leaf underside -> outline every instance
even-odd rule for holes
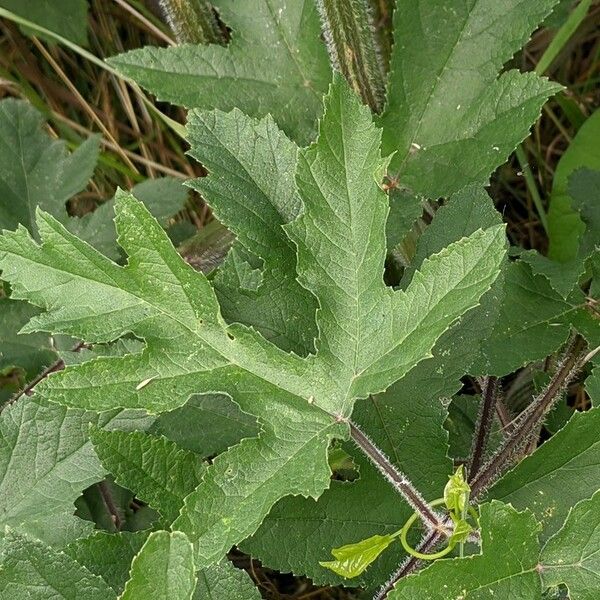
[[[406,291],[387,288],[383,281],[387,197],[378,184],[387,166],[379,153],[380,136],[368,112],[339,77],[328,95],[318,143],[299,153],[296,180],[304,211],[283,229],[298,247],[298,279],[318,299],[316,353],[304,358],[283,351],[245,325],[224,323],[214,291],[206,278],[183,262],[158,224],[141,204],[127,194],[118,194],[115,205],[118,242],[129,257],[126,267],[119,267],[70,234],[49,215],[39,212],[40,246],[22,228],[0,240],[0,267],[13,288],[13,296],[46,308],[24,329],[63,332],[91,342],[109,342],[130,333],[146,341],[143,351],[125,356],[107,356],[72,366],[40,383],[39,396],[66,406],[107,410],[119,407],[164,412],[183,405],[192,394],[219,392],[230,396],[246,412],[259,418],[260,436],[247,439],[216,458],[200,484],[187,498],[174,527],[187,533],[197,549],[198,568],[216,563],[232,545],[253,534],[277,499],[287,495],[319,496],[331,483],[326,453],[331,438],[347,436],[343,419],[351,413],[355,400],[384,390],[429,355],[436,341],[464,312],[475,306],[496,278],[504,252],[504,234],[502,226],[477,231],[426,260]]]
[[[270,113],[287,135],[300,144],[306,144],[314,135],[322,107],[321,98],[327,89],[331,74],[325,46],[319,39],[320,29],[316,8],[310,0],[287,2],[283,0],[248,0],[240,4],[234,0],[219,0],[212,3],[218,8],[220,16],[232,31],[231,41],[227,47],[216,45],[183,45],[170,48],[145,47],[109,59],[109,63],[126,76],[130,77],[161,99],[191,108],[220,109],[226,111],[236,108],[253,117],[262,117]]]

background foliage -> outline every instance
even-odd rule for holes
[[[154,2],[73,0],[57,15],[54,3],[0,1],[1,7],[63,36],[74,48],[7,18],[0,23],[0,226],[13,230],[20,222],[39,240],[36,207],[46,210],[71,232],[116,261],[123,260],[112,223],[116,187],[128,188],[151,211],[190,265],[207,272],[228,257],[212,282],[224,316],[250,323],[283,348],[304,355],[314,349],[315,326],[311,319],[290,322],[276,310],[280,299],[295,298],[294,314],[310,314],[316,302],[296,280],[295,248],[279,229],[247,226],[253,217],[242,203],[232,211],[224,173],[250,172],[237,191],[278,225],[296,218],[300,200],[292,192],[297,156],[277,126],[301,146],[312,140],[331,74],[316,12],[297,10],[288,18],[297,28],[294,44],[274,54],[260,49],[279,45],[273,15],[251,3],[218,2],[224,27],[218,26],[213,46],[175,46],[188,33],[169,28]],[[416,1],[394,16],[406,44],[402,52],[390,52],[391,2],[373,2],[385,62],[394,74],[393,99],[408,89],[415,97],[397,107],[392,100],[380,118],[385,152],[398,142],[385,131],[402,130],[409,153],[393,155],[392,166],[413,191],[429,198],[452,195],[448,204],[421,204],[401,189],[390,192],[395,227],[388,225],[386,277],[406,287],[427,258],[462,237],[505,221],[514,261],[503,269],[504,300],[495,303],[495,287],[456,333],[443,334],[431,357],[410,369],[401,384],[357,404],[354,418],[423,491],[434,494],[443,487],[453,459],[466,456],[477,410],[477,375],[504,376],[507,405],[515,413],[546,383],[554,354],[567,339],[572,324],[595,340],[598,289],[580,289],[576,284],[586,270],[600,271],[588,258],[598,240],[600,140],[600,6],[587,2],[578,27],[549,65],[540,62],[577,3],[561,1],[529,41],[529,33],[545,15],[547,2],[529,2],[525,11],[503,11],[499,36],[482,33],[453,48],[438,29],[464,16],[439,9],[419,32]],[[8,525],[4,568],[29,585],[50,577],[67,598],[86,590],[90,598],[138,598],[150,586],[166,597],[187,597],[193,565],[190,542],[183,533],[145,532],[151,523],[169,525],[205,473],[204,458],[212,459],[238,441],[264,431],[264,423],[220,395],[197,396],[154,419],[132,405],[97,415],[89,397],[70,401],[71,409],[43,401],[6,403],[1,419],[2,525]],[[598,573],[597,564],[583,552],[576,536],[593,522],[600,484],[596,470],[600,368],[575,379],[544,425],[541,447],[491,489],[490,496],[532,513],[518,513],[495,501],[484,508],[483,571],[527,591],[566,583],[576,599],[597,584],[563,568],[565,547],[572,561]],[[293,496],[277,502],[257,533],[229,553],[229,560],[201,572],[195,597],[259,596],[250,579],[266,598],[351,598],[359,595],[317,563],[334,546],[399,528],[410,514],[366,460],[345,446],[328,455],[335,479],[318,501]],[[37,377],[98,354],[116,358],[141,349],[136,339],[91,348],[66,335],[16,334],[38,311],[29,305],[0,298],[0,399],[5,403]],[[303,154],[305,184],[330,192],[327,148],[318,146]],[[369,589],[389,575],[401,554],[393,549],[357,582]],[[430,578],[460,591],[468,574],[442,563],[432,566]],[[173,580],[145,581],[144,574],[174,556],[179,568]],[[493,541],[515,535],[522,553],[511,563]],[[234,150],[266,137],[272,141],[267,152],[234,158]],[[392,597],[410,599],[423,592],[411,578]],[[475,339],[486,326],[488,334],[478,356],[469,353],[469,334]],[[299,222],[291,231],[296,240],[309,239],[312,223]],[[91,324],[85,341],[106,342],[111,336]],[[181,140],[169,120],[189,124],[189,144]],[[516,153],[511,154],[548,96],[540,118]],[[131,77],[157,95],[159,113],[147,93],[118,74]],[[456,107],[440,129],[440,101]],[[311,267],[300,252],[299,272],[306,282]],[[574,490],[566,464],[578,467],[579,485]],[[358,217],[356,228],[371,226],[371,213]],[[528,93],[523,99],[511,91],[516,79]],[[92,59],[118,55],[107,69]],[[477,115],[478,129],[456,136]],[[564,88],[534,77],[531,72],[545,73]],[[377,524],[363,512],[371,497]],[[540,579],[533,571],[540,560],[549,567]],[[199,439],[195,426],[209,422],[211,428]],[[423,434],[428,438],[428,455],[419,457]],[[160,465],[144,463],[143,456],[160,455]],[[494,167],[487,194],[479,188]],[[377,204],[377,189],[360,190]],[[188,112],[162,100],[202,109]],[[430,402],[434,398],[453,398],[449,406]],[[372,155],[371,172],[377,171],[379,156]],[[194,177],[193,192],[180,184]],[[368,147],[369,135],[353,142]],[[232,75],[247,83],[230,86]],[[469,364],[472,378],[460,381]],[[149,44],[170,50],[138,49]],[[502,116],[488,114],[492,104]]]

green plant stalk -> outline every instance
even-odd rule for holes
[[[493,456],[481,469],[470,483],[473,497],[477,499],[483,495],[490,485],[496,481],[512,463],[518,452],[523,449],[530,440],[532,432],[536,432],[538,427],[567,386],[578,373],[585,355],[586,345],[584,339],[575,334],[560,361],[557,369],[547,386],[516,419],[514,429]]]
[[[592,3],[592,0],[582,0],[571,13],[563,25],[558,30],[554,37],[535,67],[535,72],[539,75],[543,75],[550,67],[564,47],[583,21]]]
[[[0,16],[9,20],[53,39],[59,43],[67,47],[77,54],[99,67],[128,83],[136,92],[151,112],[161,120],[180,137],[184,140],[186,134],[185,127],[160,111],[145,95],[134,81],[121,75],[118,71],[113,68],[104,61],[85,49],[58,34],[19,16],[5,9],[0,7]]]
[[[518,161],[528,189],[542,225],[547,235],[548,233],[548,224],[546,211],[539,191],[522,143],[516,149],[516,156]]]
[[[440,532],[447,531],[443,526],[443,518],[432,507],[404,474],[399,471],[383,453],[354,423],[349,421],[350,433],[352,439],[358,447],[394,488],[406,501],[421,518],[426,526]]]
[[[466,495],[465,504],[462,511],[461,517],[462,521],[466,521],[467,516],[469,509],[469,500],[470,502],[469,492],[467,492]],[[460,541],[459,544],[459,554],[460,558],[464,558],[464,541]]]
[[[482,385],[482,396],[474,434],[469,465],[467,470],[470,478],[474,477],[481,467],[486,448],[491,430],[496,404],[498,388],[498,380],[494,377],[486,377]]]
[[[565,23],[560,27],[549,46],[546,49],[539,61],[534,70],[540,76],[546,72],[560,53],[579,26],[585,17],[591,5],[592,0],[582,0],[571,13]],[[542,199],[532,173],[522,143],[516,148],[516,155],[525,179],[526,184],[543,227],[547,235],[548,232],[548,225],[546,211],[544,207]]]
[[[367,0],[316,0],[321,17],[322,26],[332,66],[344,75],[353,89],[376,114],[383,110],[385,99],[385,78],[381,55],[377,42],[371,9]]]
[[[215,43],[220,44],[225,44],[225,39],[217,21],[213,8],[210,3],[205,0],[160,0],[160,5],[167,21],[178,43],[207,44]]]
[[[120,531],[123,525],[123,521],[119,513],[119,510],[113,498],[109,487],[106,481],[101,481],[96,486],[99,492],[103,505],[104,505],[110,519],[113,523],[116,530]]]

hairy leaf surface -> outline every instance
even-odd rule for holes
[[[71,542],[63,551],[81,565],[85,567],[94,574],[100,577],[118,594],[122,592],[128,579],[132,560],[139,553],[149,534],[147,531],[110,533],[103,531],[95,531],[92,535]]]
[[[563,526],[546,544],[541,553],[542,577],[545,585],[549,587],[561,584],[566,584],[569,590],[570,596],[579,600],[594,600],[600,587],[600,492],[596,492],[592,498],[580,502],[571,510]]]
[[[88,532],[92,525],[73,516],[75,509],[74,502],[83,490],[93,483],[102,480],[106,472],[100,463],[88,439],[88,427],[90,423],[111,428],[143,427],[144,421],[138,412],[117,410],[99,416],[95,413],[71,409],[25,397],[5,409],[0,416],[0,525],[12,527],[16,531],[31,534],[49,543],[61,545]]]
[[[321,95],[326,92],[331,73],[324,44],[320,40],[320,28],[316,8],[310,0],[287,2],[283,0],[248,0],[242,3],[231,0],[220,0],[215,3],[222,19],[232,30],[232,39],[227,47],[216,45],[184,45],[171,48],[147,47],[114,57],[108,61],[123,74],[132,78],[159,98],[189,107],[228,110],[236,108],[253,117],[262,117],[270,113],[282,129],[295,141],[304,144],[314,136],[317,120],[321,112]]]
[[[103,465],[114,477],[117,483],[135,492],[138,497],[160,512],[169,525],[178,515],[184,499],[200,482],[205,471],[205,466],[196,454],[180,449],[176,444],[163,437],[154,436],[141,432],[106,431],[94,428],[90,435],[95,450]]]
[[[507,265],[504,270],[504,295],[492,331],[482,345],[482,355],[473,368],[476,373],[503,376],[533,361],[542,359],[559,349],[567,340],[572,323],[576,321],[585,304],[584,294],[575,289],[566,299],[553,289],[548,278],[543,275],[534,273],[530,265],[520,260]]]
[[[600,488],[600,474],[597,466],[600,459],[600,441],[597,436],[600,425],[600,410],[596,408],[584,413],[575,413],[566,425],[532,454],[519,463],[513,470],[507,473],[489,492],[489,496],[512,504],[518,509],[529,507],[543,525],[542,538],[546,538],[557,530],[565,519],[570,508],[583,499],[588,498]]]
[[[5,99],[0,102],[0,227],[13,229],[20,223],[36,234],[35,212],[37,206],[63,222],[67,220],[66,203],[71,197],[85,188],[94,171],[99,149],[98,137],[92,136],[73,153],[68,152],[64,141],[54,140],[42,130],[44,119],[38,111],[26,102],[13,99]]]
[[[23,228],[0,237],[0,265],[16,296],[46,308],[46,312],[32,319],[25,331],[46,330],[71,334],[93,342],[107,342],[131,333],[147,342],[142,353],[104,357],[68,368],[38,385],[41,396],[61,404],[105,410],[120,406],[162,412],[183,405],[191,394],[217,391],[231,396],[244,411],[260,418],[261,436],[243,441],[215,459],[199,487],[188,497],[175,526],[188,533],[198,549],[199,567],[216,563],[231,546],[254,532],[278,498],[292,494],[317,497],[330,485],[326,453],[330,438],[347,436],[344,419],[350,415],[355,400],[384,390],[428,356],[439,337],[466,311],[474,307],[496,278],[504,253],[504,232],[501,226],[477,231],[426,260],[406,291],[387,288],[383,281],[387,197],[379,185],[386,164],[379,154],[380,135],[369,113],[339,77],[328,96],[318,142],[300,154],[296,180],[305,211],[285,229],[298,247],[298,280],[318,298],[317,323],[320,333],[316,354],[303,358],[284,352],[247,327],[224,323],[215,294],[206,277],[183,262],[156,221],[131,196],[120,194],[115,205],[119,242],[130,258],[125,268],[116,265],[73,236],[47,214],[39,213],[39,228],[43,242],[38,246]]]
[[[314,340],[318,335],[315,324],[316,299],[296,280],[296,247],[281,227],[297,217],[301,208],[301,201],[295,181],[298,149],[277,127],[270,116],[257,121],[236,110],[229,113],[192,111],[189,116],[188,136],[191,146],[190,154],[210,170],[209,176],[194,180],[191,185],[207,200],[217,218],[236,234],[237,242],[215,280],[214,285],[225,320],[244,323],[255,328],[265,337],[284,349],[304,354],[314,350]],[[243,281],[242,269],[247,271],[246,276],[261,276],[253,285]],[[253,269],[256,262],[260,269]]]
[[[596,110],[585,122],[561,158],[555,172],[548,214],[549,238],[549,257],[560,262],[568,262],[576,257],[580,238],[584,230],[584,225],[574,206],[568,188],[570,176],[578,169],[585,168],[600,170],[600,148],[597,142],[600,132],[600,110]]]
[[[243,439],[257,436],[260,430],[256,422],[256,418],[241,411],[236,403],[226,396],[210,395],[194,396],[183,406],[170,412],[159,415],[149,431],[152,433],[162,435],[174,442],[180,447],[198,454],[202,457],[207,457],[219,454]]]
[[[157,600],[191,600],[196,584],[195,569],[193,555],[193,545],[182,532],[177,531],[171,532],[159,531],[151,533],[139,552],[133,560],[131,567],[131,575],[120,598],[122,600],[137,600],[141,598],[150,598]]]
[[[103,579],[93,574],[62,551],[55,550],[39,541],[18,534],[9,529],[5,537],[0,554],[0,593],[2,597],[17,600],[77,600],[116,600],[117,596]]]
[[[244,571],[236,568],[226,559],[209,568],[198,571],[198,580],[193,600],[260,600],[261,596],[258,590],[254,585],[248,574]]]
[[[418,192],[432,197],[443,196],[457,191],[469,183],[486,183],[492,171],[506,160],[507,156],[527,134],[547,98],[561,88],[531,73],[524,74],[512,69],[497,77],[503,66],[527,40],[532,31],[551,10],[557,0],[502,0],[454,0],[439,2],[428,0],[399,0],[394,15],[394,44],[391,58],[387,106],[381,120],[384,131],[384,149],[386,153],[396,152],[390,166],[392,173],[400,175],[402,181]]]

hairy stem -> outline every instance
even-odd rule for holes
[[[322,27],[331,61],[334,68],[342,72],[352,87],[363,100],[374,112],[379,113],[383,110],[385,98],[385,78],[382,60],[374,27],[371,9],[368,0],[316,0],[321,17]]]
[[[531,432],[536,430],[535,426],[543,421],[543,419],[561,393],[576,375],[586,358],[584,340],[576,334],[569,343],[554,375],[545,390],[535,398],[531,404],[517,419],[510,435],[490,460],[481,469],[478,474],[471,482],[471,498],[476,501],[483,495],[488,488],[511,464],[516,452],[523,448],[531,438]],[[388,581],[375,596],[373,600],[384,600],[399,580],[413,572],[418,568],[420,561],[410,556],[392,575]],[[441,532],[446,523],[442,523],[442,527],[437,530],[430,530],[423,537],[418,547],[419,552],[427,553],[443,541],[444,536]]]
[[[447,531],[442,518],[427,502],[421,494],[404,474],[399,471],[383,453],[354,423],[349,422],[352,440],[374,465],[419,515],[427,526],[441,532]]]
[[[499,386],[499,380],[495,377],[485,377],[482,383],[482,397],[474,433],[471,451],[471,457],[468,467],[468,474],[471,479],[478,473],[482,465],[493,422]]]
[[[413,556],[409,556],[398,568],[391,576],[388,580],[376,593],[373,600],[384,600],[398,581],[416,570],[423,561]],[[422,538],[417,548],[418,552],[426,554],[430,552],[436,545],[442,541],[444,536],[436,530],[429,530]]]
[[[496,416],[501,426],[503,435],[505,435],[512,430],[513,417],[510,410],[505,403],[505,395],[500,384],[499,384],[496,389],[495,410]],[[488,377],[477,377],[476,380],[483,392]]]
[[[512,430],[513,423],[513,418],[502,397],[497,397],[496,402],[496,414],[500,423],[502,427],[502,431],[504,435],[508,435]]]
[[[217,20],[214,10],[211,4],[205,0],[160,0],[160,5],[167,22],[172,31],[178,43],[208,44],[212,43],[225,44],[225,38]]]
[[[584,340],[578,335],[574,335],[559,363],[556,371],[548,385],[519,416],[515,421],[514,428],[497,451],[470,482],[472,497],[475,499],[481,496],[487,489],[512,463],[518,452],[523,449],[530,440],[532,434],[542,422],[544,418],[562,392],[575,376],[581,366],[585,353],[586,346]]]

